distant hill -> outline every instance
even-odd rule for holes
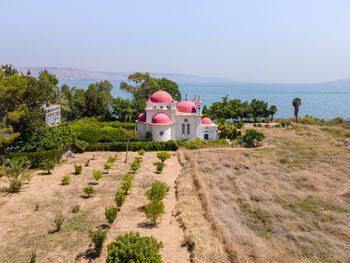
[[[350,86],[350,78],[345,79],[339,80],[334,81],[324,82],[320,84],[325,84],[329,85],[327,84],[338,85],[343,85]]]
[[[54,67],[15,67],[20,71],[25,73],[29,68],[33,76],[37,76],[41,70],[46,69],[51,73],[56,75],[60,81],[65,80],[99,80],[122,81],[127,80],[128,76],[135,72],[109,72],[91,71],[87,70],[70,68]],[[187,82],[203,82],[201,83],[210,82],[229,82],[233,80],[211,77],[204,77],[193,75],[188,74],[166,73],[150,73],[152,77],[160,78],[164,77],[173,81],[182,83]]]

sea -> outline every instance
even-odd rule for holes
[[[294,116],[294,110],[292,103],[294,98],[299,97],[302,103],[298,114],[302,117],[307,115],[328,120],[337,117],[341,117],[348,120],[350,119],[350,85],[340,84],[283,84],[239,83],[178,83],[183,99],[187,96],[189,100],[199,96],[204,105],[210,106],[213,102],[220,101],[226,95],[231,99],[239,99],[243,101],[250,101],[254,98],[268,102],[269,105],[277,105],[278,111],[275,115],[276,118],[288,118]],[[65,84],[79,88],[87,89],[88,85],[97,81],[81,80],[62,80],[59,85]],[[111,81],[113,88],[111,94],[116,97],[130,98],[130,95],[119,89],[120,81]]]

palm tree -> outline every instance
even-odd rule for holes
[[[5,174],[10,183],[9,190],[10,192],[15,193],[19,192],[22,186],[31,179],[29,167],[30,167],[30,164],[26,161],[22,159],[12,159],[14,160],[9,160],[4,167]]]
[[[271,105],[269,109],[269,113],[271,116],[271,122],[273,122],[273,119],[274,115],[278,110],[276,106],[275,105]]]
[[[296,119],[296,122],[298,122],[298,117],[299,107],[301,104],[301,99],[297,97],[297,98],[294,99],[292,105],[293,103],[294,109],[294,115]]]

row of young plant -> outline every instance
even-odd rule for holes
[[[135,173],[140,169],[142,160],[140,157],[136,157],[130,167],[130,171],[123,176],[123,180],[119,188],[116,192],[114,200],[116,205],[110,205],[105,208],[105,216],[110,228],[114,222],[120,210],[126,199],[126,197],[133,185]],[[90,230],[89,234],[91,241],[94,246],[96,256],[100,256],[103,246],[104,241],[107,237],[108,231],[110,229],[103,230],[100,226],[96,231]],[[106,164],[112,164],[111,163],[112,159],[109,159],[105,165],[105,168],[110,166]]]

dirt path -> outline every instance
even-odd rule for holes
[[[154,164],[157,160],[155,152],[145,153],[140,171],[136,174],[135,179],[134,187],[120,211],[115,222],[109,232],[106,244],[112,242],[119,235],[131,231],[138,232],[143,236],[153,236],[158,240],[163,242],[164,248],[160,251],[163,262],[179,263],[190,262],[189,258],[189,254],[186,248],[181,246],[183,239],[183,232],[175,218],[172,214],[176,204],[175,189],[175,180],[180,173],[182,168],[179,163],[176,156],[172,155],[171,159],[166,161],[166,165],[162,174],[156,174]],[[154,180],[160,180],[166,182],[170,187],[169,195],[164,200],[165,208],[165,212],[160,223],[156,227],[150,228],[145,224],[145,218],[141,208],[148,203],[144,193]],[[105,262],[107,254],[105,247],[103,253],[95,262]]]

